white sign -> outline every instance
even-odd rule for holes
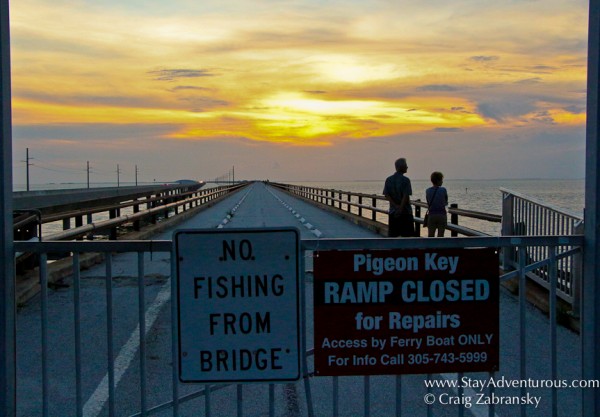
[[[301,344],[301,314],[299,268],[299,231],[293,228],[279,229],[180,230],[174,233],[175,255],[177,266],[177,289],[179,344],[179,375],[181,382],[291,381],[299,379],[302,349]]]

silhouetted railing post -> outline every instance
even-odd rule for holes
[[[83,226],[83,216],[81,215],[75,217],[75,227],[79,227]],[[78,240],[83,240],[83,236],[81,236],[76,239]]]
[[[421,225],[420,223],[415,221],[415,226],[416,236],[420,236],[421,234]],[[415,217],[421,217],[421,207],[417,205],[415,205]],[[421,200],[416,200],[419,201]]]
[[[458,225],[458,215],[454,213],[452,214],[451,215],[451,224]],[[455,231],[451,231],[451,237],[457,237],[458,235],[459,234]],[[451,204],[450,203],[450,208],[458,208],[458,205],[455,203]]]
[[[514,222],[514,195],[507,193],[503,194],[502,207],[502,212],[501,235],[504,236],[510,236],[514,234],[513,226]],[[513,248],[504,248],[502,251],[502,265],[503,269],[507,270],[515,259],[515,253]]]
[[[135,231],[139,231],[140,229],[140,222],[139,220],[135,220],[133,223],[133,227]],[[135,204],[133,207],[133,212],[134,214],[139,212],[140,211],[139,204]]]
[[[376,208],[377,202],[377,200],[374,196],[372,199],[372,207],[375,208]],[[372,210],[372,220],[375,221],[376,221],[376,216],[377,212],[374,210]]]
[[[583,254],[580,252],[573,256],[572,269],[571,293],[573,297],[572,308],[572,313],[579,318],[581,315],[581,289],[583,274]],[[583,234],[584,232],[585,226],[583,222],[579,222],[574,226],[573,234]]]
[[[363,200],[362,199],[362,195],[361,195],[359,196],[358,197],[358,205],[359,203],[358,212],[358,216],[362,217],[362,204]]]
[[[109,240],[117,240],[117,228],[116,226],[109,228]],[[109,219],[113,219],[117,217],[117,214],[116,209],[110,209],[109,212]]]

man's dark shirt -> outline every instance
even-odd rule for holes
[[[412,189],[410,179],[405,177],[403,173],[397,172],[386,179],[383,194],[390,197],[397,205],[401,202],[404,195],[408,195],[410,197],[412,194]],[[403,209],[403,213],[412,213],[412,209],[410,204],[406,204]],[[395,213],[395,209],[393,205],[390,205],[390,212],[391,214]]]

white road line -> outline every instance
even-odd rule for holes
[[[297,219],[309,230],[310,230],[312,234],[319,238],[324,234],[310,223],[307,223],[307,220],[303,217],[295,210],[289,205],[276,195],[267,187],[267,191],[290,211],[295,217]]]
[[[115,373],[115,388],[117,387],[121,379],[129,367],[137,352],[139,347],[140,328],[138,324],[127,342],[121,349],[114,363]],[[108,400],[108,374],[106,374],[94,392],[87,401],[83,408],[83,417],[97,417],[101,412],[105,404]],[[170,290],[171,284],[169,279],[163,286],[153,302],[149,307],[146,312],[145,318],[146,322],[146,334],[150,331],[159,314],[162,307],[170,298]]]

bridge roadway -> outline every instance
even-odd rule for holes
[[[237,208],[231,221],[221,227],[271,227],[296,226],[300,229],[302,238],[327,237],[361,238],[377,236],[373,233],[262,183],[254,183],[181,224],[177,228],[214,228],[220,225],[232,209]],[[113,297],[114,303],[115,408],[117,416],[129,416],[140,412],[140,395],[137,288],[137,258],[135,254],[114,255],[112,271],[114,279]],[[164,253],[146,254],[144,269],[146,277],[147,379],[147,404],[149,408],[171,400],[170,280],[170,255]],[[81,294],[82,306],[82,401],[85,417],[107,416],[109,403],[106,369],[106,318],[105,265],[99,265],[82,272]],[[73,288],[61,287],[50,291],[48,302],[49,316],[49,416],[75,416],[75,371],[73,311]],[[18,416],[42,416],[40,338],[40,297],[19,308],[18,317]],[[501,369],[496,378],[519,379],[518,320],[518,301],[505,290],[501,290]],[[533,308],[527,308],[528,336],[527,377],[549,379],[548,319]],[[307,415],[304,384],[300,383],[275,385],[275,416],[295,417]],[[395,377],[377,375],[370,380],[371,416],[393,416],[395,408]],[[559,327],[559,377],[570,381],[579,377],[579,346],[578,335]],[[339,416],[363,416],[364,377],[339,378]],[[422,398],[427,392],[422,374],[402,377],[403,416],[428,415]],[[268,385],[250,384],[243,387],[244,416],[269,416]],[[332,378],[310,378],[316,416],[331,417]],[[237,415],[235,386],[212,393],[210,402],[211,416],[229,417]],[[559,415],[578,415],[581,402],[581,390],[565,389],[558,392]],[[550,391],[546,389],[529,389],[530,394],[543,397],[537,409],[529,407],[528,416],[550,416]],[[308,272],[306,280],[307,312],[307,346],[312,348],[312,275]],[[180,416],[205,416],[203,397],[180,405]],[[457,407],[436,405],[433,409],[435,416],[457,416]],[[488,407],[474,404],[464,415],[488,416]],[[517,406],[500,406],[495,409],[497,416],[517,415]],[[293,207],[314,229],[306,228],[285,205]],[[180,385],[181,396],[196,391],[202,386]],[[520,395],[519,389],[497,390],[503,395]],[[155,239],[171,239],[173,230],[158,235]],[[488,379],[488,373],[468,375],[477,379]],[[163,410],[154,415],[171,416],[171,410]],[[431,379],[442,380],[450,376],[432,375]],[[311,270],[310,253],[308,253],[306,269]],[[473,391],[465,390],[465,395],[476,395]],[[445,390],[433,389],[436,395]]]

